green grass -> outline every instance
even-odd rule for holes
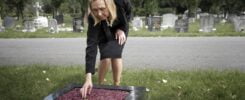
[[[152,69],[147,69],[135,70],[124,69],[123,74],[122,81],[121,85],[134,86],[143,86],[149,89],[148,96],[148,100],[234,100],[245,100],[245,72],[241,71],[231,70],[224,70],[220,71],[214,70],[203,70],[181,71],[168,71]],[[58,89],[59,89],[70,83],[84,83],[84,66],[63,66],[41,65],[30,65],[24,66],[0,66],[0,94],[1,100],[40,100],[44,97]],[[112,84],[111,71],[107,75],[107,84]],[[93,75],[93,82],[97,83],[97,75]],[[168,80],[165,84],[162,80]],[[47,73],[43,74],[44,69]],[[47,82],[46,78],[51,79]]]
[[[0,38],[70,38],[85,37],[86,35],[86,33],[84,32],[79,33],[75,32],[67,32],[51,33],[48,32],[44,29],[42,29],[35,32],[21,32],[13,30],[7,29],[9,30],[7,30],[4,32],[0,32]]]

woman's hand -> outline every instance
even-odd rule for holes
[[[93,84],[92,86],[92,82],[91,75],[92,77],[91,73],[87,73],[86,76],[86,80],[83,86],[80,90],[80,92],[82,96],[83,99],[86,99],[87,98],[87,94],[90,94],[92,90]]]
[[[119,40],[118,41],[119,45],[123,45],[126,41],[126,37],[124,31],[123,31],[120,29],[117,30],[115,36],[116,34],[115,38]]]

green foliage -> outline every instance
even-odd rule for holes
[[[24,16],[24,12],[23,14],[24,9],[27,5],[31,3],[31,0],[1,0],[0,5],[1,5],[0,10],[1,8],[0,12],[1,10],[1,17],[8,16],[6,15],[17,16],[19,20],[20,16],[22,19]]]
[[[145,0],[144,9],[145,9],[145,13],[148,14],[153,15],[157,15],[158,11],[159,7],[158,9],[158,4],[157,0]]]
[[[223,13],[227,14],[230,13],[235,14],[239,14],[244,11],[245,11],[245,1],[243,0],[129,0],[132,2],[134,15],[139,16],[145,16],[150,14],[153,15],[161,15],[165,13],[170,13],[168,12],[179,14],[183,14],[185,10],[189,10],[189,15],[194,14],[197,9],[197,8],[201,8],[203,12],[216,13]],[[0,13],[2,18],[7,15],[12,16],[16,16],[21,18],[27,14],[29,16],[34,14],[29,14],[32,12],[27,12],[23,13],[25,9],[30,9],[30,5],[31,7],[37,1],[44,5],[43,6],[44,13],[48,13],[51,14],[56,15],[57,12],[60,12],[73,15],[78,15],[84,17],[87,12],[88,4],[88,0],[1,0],[0,3]]]
[[[162,14],[165,12],[161,9],[169,8],[173,8],[172,13],[183,14],[185,10],[189,10],[189,14],[194,13],[198,9],[196,8],[201,8],[203,12],[214,13],[219,13],[223,12],[239,14],[241,12],[245,10],[245,5],[244,0],[131,0],[134,6],[134,13],[137,15],[145,15],[149,13],[152,14]],[[153,11],[154,12],[149,12],[149,11]]]

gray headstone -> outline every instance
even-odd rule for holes
[[[229,22],[230,20],[232,24],[233,23],[235,30],[237,33],[239,31],[239,27],[240,23],[239,18],[236,16],[229,16],[228,20],[229,18]]]
[[[245,32],[245,15],[243,16],[239,16],[239,23],[237,32]]]
[[[189,25],[188,19],[178,19],[177,21],[176,19],[175,26],[175,30],[178,32],[188,32],[188,23]]]
[[[230,14],[226,16],[229,16],[227,17],[228,21],[233,23],[235,17],[236,19],[237,15],[231,14]]]
[[[153,16],[150,16],[146,18],[146,23],[148,27],[149,32],[150,31],[153,31],[153,23],[152,19],[153,21]]]
[[[200,13],[200,27],[199,31],[202,32],[210,32],[215,31],[214,24],[215,24],[214,21],[214,16],[210,14],[206,13],[202,13],[201,15]]]
[[[174,14],[165,14],[162,16],[162,20],[161,27],[163,30],[169,28],[174,28],[175,24],[175,21],[179,18]]]
[[[156,31],[160,31],[161,29],[161,23],[162,17],[160,16],[154,16],[153,19],[153,29]]]
[[[160,31],[161,29],[161,16],[151,16],[147,18],[148,30],[151,31]]]
[[[50,19],[48,22],[48,31],[51,33],[58,33],[59,32],[58,29],[58,24],[56,20],[57,19]]]
[[[35,25],[34,27],[34,22],[32,21],[25,21],[24,24],[24,30],[23,28],[22,32],[35,32],[36,30]]]
[[[228,18],[228,19],[234,26],[236,32],[245,32],[245,16],[240,16],[232,15],[231,17],[231,14]]]
[[[13,28],[15,25],[15,21],[14,17],[10,17],[8,16],[4,18],[3,25],[5,28]]]
[[[81,18],[74,18],[73,21],[73,32],[82,32],[83,31],[82,20]]]
[[[242,30],[242,32],[245,32],[245,15],[241,16],[241,21],[240,26]],[[244,11],[244,13],[245,13],[245,12]]]

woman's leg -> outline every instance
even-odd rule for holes
[[[122,60],[121,58],[114,58],[116,59],[112,59],[112,67],[113,75],[114,85],[119,86],[120,84],[120,82],[122,70],[123,65]]]
[[[109,67],[111,63],[111,59],[109,58],[105,58],[107,59],[102,59],[100,62],[99,68],[98,72],[99,84],[103,84],[104,82],[105,80],[106,82],[105,77],[105,76],[108,70],[108,66]]]

